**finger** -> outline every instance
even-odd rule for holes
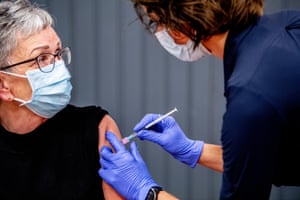
[[[108,152],[114,153],[113,152],[111,148],[107,146],[103,146],[100,150],[100,156],[103,152],[104,154]]]
[[[162,135],[163,137],[162,133],[157,132],[150,130],[144,130],[140,131],[138,135],[139,139],[144,140],[150,141],[151,142],[158,143],[161,139]]]
[[[111,162],[103,158],[100,158],[100,162],[101,168],[106,169],[107,169],[111,168],[112,164]]]
[[[144,163],[144,161],[138,150],[137,146],[135,142],[132,142],[130,145],[130,151],[135,160],[139,162],[140,163]]]
[[[117,138],[115,134],[109,131],[107,132],[106,133],[106,138],[110,143],[114,149],[116,151],[114,152],[124,151],[126,148],[125,147],[118,138]]]
[[[106,146],[103,146],[100,151],[100,157],[104,159],[108,159],[111,158],[111,157],[113,153],[111,148]]]
[[[140,122],[136,124],[136,125],[133,130],[135,131],[133,132],[138,132],[144,128],[145,128],[145,126],[153,121],[159,117],[159,114],[146,114]]]

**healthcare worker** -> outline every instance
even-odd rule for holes
[[[279,12],[267,15],[263,14],[263,0],[154,0],[131,0],[139,17],[148,30],[154,34],[162,46],[171,54],[184,61],[193,61],[198,60],[204,56],[211,55],[223,60],[224,72],[226,105],[221,132],[221,146],[209,145],[200,140],[192,140],[185,136],[184,132],[172,117],[168,117],[148,130],[140,130],[143,126],[157,118],[158,114],[147,114],[134,128],[140,139],[150,141],[159,145],[176,159],[194,168],[198,163],[223,172],[220,199],[260,200],[269,198],[272,186],[300,186],[300,164],[298,160],[300,153],[300,81],[300,11],[292,10]],[[100,161],[103,166],[99,173],[108,183],[128,199],[144,199],[157,194],[158,199],[168,199],[160,196],[166,193],[151,177],[133,142],[129,151],[112,135],[108,133],[107,138],[111,143],[115,151],[107,147],[103,148],[101,152],[102,157]]]

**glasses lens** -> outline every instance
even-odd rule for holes
[[[67,65],[71,63],[71,52],[69,48],[67,47],[63,49],[62,50],[59,55],[60,59],[64,59],[63,60],[65,63]]]
[[[151,21],[149,24],[148,28],[150,32],[154,34],[155,33],[157,32],[157,28],[158,26],[157,22]]]
[[[158,23],[157,22],[152,20],[149,16],[145,14],[145,15],[142,16],[142,22],[145,26],[147,30],[154,34],[155,33],[156,33],[158,25]]]
[[[135,10],[139,17],[139,18],[143,25],[144,23],[145,28],[153,34],[156,33],[158,25],[158,23],[150,18],[149,13],[147,13],[146,8],[141,5],[136,3],[134,6]]]
[[[55,62],[55,55],[49,54],[41,54],[41,55],[37,57],[37,61],[40,69],[42,72],[51,72],[53,70]],[[52,64],[52,66],[49,65]]]
[[[66,65],[70,64],[71,60],[71,53],[69,48],[67,47],[66,47],[56,54],[41,54],[41,55],[37,57],[37,61],[40,69],[41,71],[47,73],[53,71],[53,70],[55,66],[55,61],[58,60],[62,60],[64,61]]]

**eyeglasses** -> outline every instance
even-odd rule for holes
[[[145,26],[145,27],[150,33],[155,34],[157,31],[157,29],[160,24],[159,22],[152,20],[149,16],[149,12],[148,14],[141,4],[137,4],[137,2],[134,6],[136,13],[137,13],[140,20]]]
[[[2,67],[1,66],[0,70],[5,70],[16,66],[19,65],[34,61],[36,62],[41,72],[48,73],[54,70],[56,58],[58,60],[63,60],[67,66],[71,61],[71,52],[69,48],[67,47],[66,47],[61,50],[55,53],[56,54],[46,53],[40,54],[40,55],[34,58],[19,62],[8,66]],[[52,64],[52,67],[44,67],[49,65]]]
[[[148,22],[148,27],[147,27],[149,31],[153,34],[155,34],[157,32],[158,26],[159,26],[157,22],[150,20],[149,24]]]
[[[157,22],[152,20],[148,15],[144,14],[145,15],[140,16],[140,18],[142,22],[145,26],[148,31],[153,34],[155,34],[157,31],[157,27],[158,29],[159,23]]]

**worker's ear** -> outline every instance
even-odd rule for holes
[[[176,44],[182,45],[186,44],[189,40],[189,37],[183,33],[182,33],[179,31],[171,29],[168,29],[168,33],[173,39]]]
[[[5,78],[5,74],[4,76],[1,72],[0,74],[0,100],[5,101],[11,101],[13,100],[13,96],[10,90],[6,85]]]

